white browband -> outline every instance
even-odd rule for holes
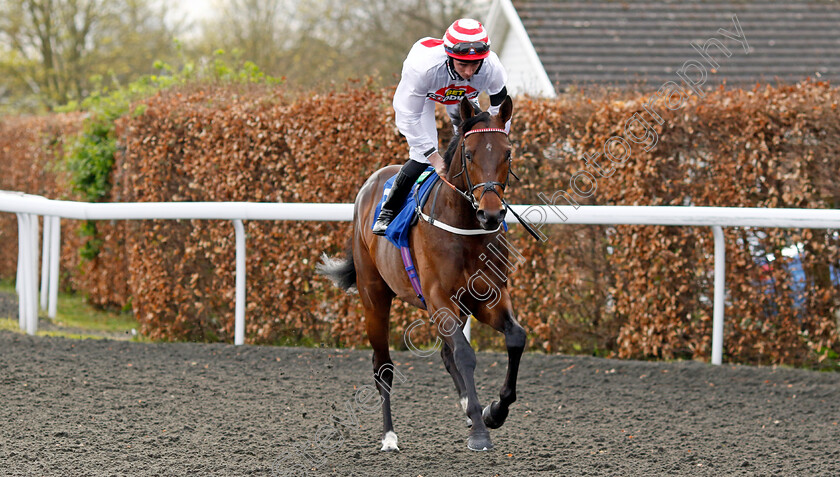
[[[502,128],[480,128],[476,129],[473,129],[469,131],[464,134],[464,138],[472,134],[476,133],[491,132],[495,132],[502,133],[506,135],[508,134],[506,130]]]

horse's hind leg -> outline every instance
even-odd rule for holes
[[[367,268],[370,274],[376,274],[374,278],[360,280],[357,286],[364,310],[368,337],[373,350],[373,364],[374,378],[381,397],[381,405],[383,416],[383,426],[382,451],[388,451],[399,450],[397,443],[397,436],[394,431],[391,413],[390,399],[395,369],[389,353],[389,316],[393,293],[383,280],[373,268]],[[357,267],[362,264],[357,263]]]

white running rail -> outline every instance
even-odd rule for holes
[[[353,204],[337,203],[168,202],[162,203],[90,203],[50,200],[42,197],[13,192],[0,191],[0,212],[16,213],[18,218],[19,250],[17,290],[20,296],[19,320],[21,328],[31,335],[37,331],[39,226],[38,216],[45,216],[43,262],[41,272],[41,306],[47,305],[50,317],[54,317],[57,289],[60,230],[60,218],[86,220],[210,219],[233,221],[236,237],[236,262],[235,345],[244,344],[245,320],[245,233],[241,220],[351,221],[353,214]],[[534,226],[556,223],[602,225],[621,225],[707,226],[712,228],[715,246],[712,365],[722,363],[725,283],[725,251],[722,227],[740,226],[786,228],[840,228],[840,210],[651,206],[541,206],[513,205],[514,209]],[[516,218],[510,217],[510,223],[516,223]],[[469,327],[465,331],[469,340]]]

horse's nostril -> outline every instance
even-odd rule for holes
[[[499,219],[500,221],[504,219],[506,215],[506,209],[501,209],[499,215]]]
[[[482,209],[478,209],[480,210],[477,210],[476,214],[479,221],[484,222],[486,219],[486,215],[484,210]]]

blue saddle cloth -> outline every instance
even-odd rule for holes
[[[416,212],[416,204],[415,196],[421,199],[429,193],[432,187],[439,179],[438,175],[434,172],[434,168],[430,166],[421,175],[413,186],[412,191],[387,229],[384,236],[392,243],[398,247],[408,247],[409,243],[409,234]],[[375,218],[378,217],[383,203],[394,182],[396,174],[385,182],[382,198],[377,205],[375,212]]]

